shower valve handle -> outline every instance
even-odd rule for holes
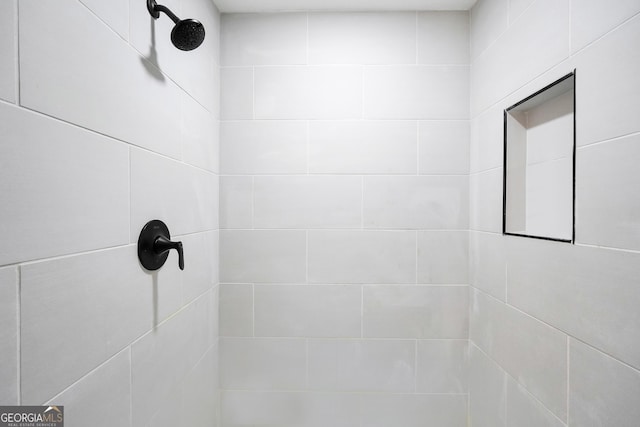
[[[172,249],[177,250],[179,259],[179,268],[184,271],[184,261],[183,246],[181,241],[175,242],[171,241],[164,236],[160,236],[155,239],[154,246],[154,251],[158,254],[162,254]]]

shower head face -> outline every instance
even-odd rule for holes
[[[197,48],[203,43],[205,36],[205,30],[203,25],[199,21],[192,19],[184,19],[186,20],[181,20],[176,24],[171,33],[171,40],[175,47],[184,51],[189,51]]]

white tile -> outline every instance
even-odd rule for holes
[[[216,427],[218,410],[217,405],[217,354],[218,348],[215,346],[210,348],[206,354],[186,377],[182,385],[181,408],[179,423],[173,425],[203,426]]]
[[[640,185],[640,176],[638,172],[636,159],[640,157],[640,134],[579,149],[577,153],[576,180],[576,242],[594,245],[636,250],[640,250],[640,200],[634,196],[634,189]]]
[[[21,267],[21,353],[22,402],[40,402],[52,397],[115,354],[176,310],[181,305],[181,278],[176,267],[165,266],[164,270],[153,277],[142,270],[138,263],[136,247],[131,246],[25,265]],[[102,271],[100,275],[95,274],[96,269]]]
[[[253,285],[249,284],[220,284],[220,304],[219,308],[220,328],[220,336],[253,336],[253,329],[254,325],[253,316],[254,310]]]
[[[464,286],[445,287],[433,286],[414,286],[381,285],[377,286],[365,286],[363,292],[363,333],[364,337],[381,338],[454,339],[466,339],[468,335],[468,288]]]
[[[211,173],[159,156],[137,149],[131,149],[131,241],[136,242],[143,227],[149,220],[158,219],[164,221],[169,229],[172,236],[217,229],[218,199],[218,178]]]
[[[468,390],[468,340],[436,340],[418,341],[417,358],[416,391],[422,393],[455,393],[466,394]]]
[[[309,231],[308,242],[308,278],[310,283],[415,283],[416,253],[415,248],[416,242],[415,233],[399,231]]]
[[[255,228],[359,228],[361,224],[362,206],[362,178],[355,176],[279,176],[261,177],[254,177],[253,207]]]
[[[419,156],[419,174],[469,174],[470,134],[470,125],[468,121],[422,121],[419,126],[419,144],[418,148]]]
[[[201,46],[194,50],[187,52],[176,49],[169,39],[174,23],[163,13],[156,21],[151,17],[144,1],[129,1],[130,43],[145,59],[147,63],[145,66],[150,74],[165,83],[170,79],[159,76],[158,69],[213,113],[217,110],[218,98],[216,94],[218,90],[217,76],[219,43],[219,14],[213,2],[200,0],[179,1],[175,0],[165,0],[163,4],[172,10],[182,19],[194,18],[201,22],[205,29],[206,36]]]
[[[575,56],[576,77],[577,145],[584,145],[640,131],[640,125],[637,119],[637,113],[640,109],[640,99],[636,95],[640,90],[640,83],[637,78],[640,71],[640,54],[634,41],[640,39],[640,16],[637,16]]]
[[[316,173],[385,174],[416,174],[417,144],[417,129],[415,123],[410,121],[388,121],[310,121],[309,126],[309,173]]]
[[[187,163],[214,172],[219,171],[219,156],[218,152],[219,144],[219,121],[209,112],[191,97],[183,93],[181,96],[182,104],[182,140],[183,160]]]
[[[504,146],[504,123],[503,110],[500,105],[492,107],[473,119],[471,123],[470,164],[470,172],[473,173],[485,171],[496,168],[502,167],[504,158],[503,154]]]
[[[350,285],[261,285],[255,287],[255,335],[269,337],[360,337],[361,331],[361,287]]]
[[[388,392],[408,392],[414,390],[415,361],[415,342],[410,340],[346,340],[310,339],[308,345],[309,349],[308,364],[309,388],[313,390]]]
[[[364,68],[364,117],[370,119],[467,119],[469,115],[469,67],[465,66],[379,66]]]
[[[220,229],[249,229],[253,227],[253,177],[247,176],[221,176],[220,181]]]
[[[640,319],[637,314],[637,302],[640,297],[640,289],[636,286],[640,271],[640,254],[599,248],[584,247],[552,242],[536,242],[514,239],[508,244],[509,264],[509,302],[520,309],[640,369],[640,345],[637,334],[640,327]],[[535,265],[530,261],[535,260]]]
[[[126,427],[131,425],[131,377],[130,350],[127,348],[87,375],[60,394],[50,400],[46,405],[64,405],[65,423],[74,426],[90,425],[100,427],[107,427],[115,425]]]
[[[304,283],[306,279],[306,231],[266,231],[262,230],[244,231],[222,230],[220,238],[220,254],[221,282],[226,283],[251,283],[255,282],[272,283]]]
[[[129,5],[127,0],[117,0],[109,2],[105,2],[97,0],[80,0],[83,4],[99,17],[106,24],[114,31],[126,40],[128,39],[129,29]]]
[[[180,157],[180,91],[174,83],[163,77],[150,75],[147,63],[122,39],[79,2],[67,1],[52,3],[28,0],[19,2],[20,26],[20,93],[21,105],[81,126],[176,158]]]
[[[223,14],[221,21],[221,65],[226,66],[251,65],[284,65],[305,64],[307,60],[307,16],[303,13],[279,13],[277,14]]]
[[[469,271],[470,285],[487,293],[500,300],[504,300],[506,296],[506,274],[507,260],[506,243],[505,239],[502,235],[493,233],[471,232],[469,242]]]
[[[469,412],[470,426],[479,426],[506,427],[507,381],[507,375],[496,363],[489,358],[471,342],[469,350]]]
[[[126,244],[129,225],[129,157],[127,148],[120,143],[40,115],[5,104],[0,104],[0,132],[3,136],[0,142],[0,202],[2,217],[0,228],[4,244],[0,252],[0,265],[112,246]]]
[[[631,427],[635,425],[640,417],[640,408],[637,403],[640,395],[640,372],[576,340],[571,339],[570,352],[570,415],[569,424],[578,426],[599,426],[606,425]]]
[[[255,68],[255,118],[260,119],[358,119],[362,117],[362,66],[314,66],[304,67],[279,66]]]
[[[415,20],[415,13],[392,12],[378,13],[309,13],[309,31],[308,40],[310,64],[387,64],[391,63],[402,64],[415,63],[416,59],[415,52],[416,41]]]
[[[431,64],[466,65],[470,63],[469,12],[433,12],[418,12],[417,26],[418,42],[417,46],[418,64]]]
[[[524,388],[511,378],[508,378],[507,393],[507,406],[506,410],[507,418],[507,425],[511,426],[528,427],[565,427],[565,424],[529,393]]]
[[[569,0],[542,0],[536,2],[522,14],[517,23],[511,26],[479,57],[474,62],[471,77],[471,85],[474,89],[471,99],[471,111],[474,116],[559,63],[570,56],[569,36]],[[552,82],[552,80],[535,89],[532,93]],[[500,0],[505,5],[508,0]],[[472,30],[472,41],[475,36]]]
[[[0,269],[0,324],[2,327],[0,330],[0,358],[4,361],[0,366],[0,383],[4,385],[0,389],[0,404],[5,405],[17,405],[19,401],[18,376],[19,376],[18,353],[18,307],[19,303],[18,286],[18,272],[16,267],[8,267]]]
[[[468,225],[468,176],[419,176],[415,177],[389,176],[364,177],[364,228],[437,229],[466,229]]]
[[[211,306],[212,300],[208,295],[204,295],[134,343],[131,348],[132,378],[132,417],[134,426],[147,425],[155,413],[167,403],[167,399],[176,391],[212,345],[210,331],[215,309]]]
[[[478,291],[474,291],[471,311],[470,336],[474,343],[499,364],[507,372],[525,387],[557,416],[563,420],[567,416],[567,335],[513,308]]]
[[[469,284],[469,258],[468,254],[469,244],[469,236],[467,231],[430,231],[426,232],[420,231],[418,237],[417,257],[418,261],[417,282],[425,284]]]
[[[442,427],[465,427],[467,423],[466,411],[467,399],[465,395],[444,395],[378,394],[368,394],[363,396],[363,426],[372,427],[421,427],[427,425]]]
[[[222,394],[222,427],[236,427],[252,425],[261,425],[286,426],[293,425],[301,427],[352,427],[360,424],[360,395],[343,393],[291,392],[274,392],[225,390]]]
[[[307,165],[306,143],[307,139],[307,126],[305,122],[297,121],[252,121],[248,122],[221,122],[221,171],[225,174],[283,174],[306,173]]]
[[[305,388],[306,382],[306,343],[304,339],[266,338],[235,338],[225,337],[220,340],[220,385],[222,389],[289,390],[299,390]]]
[[[17,65],[16,38],[17,25],[16,18],[17,2],[14,0],[9,1],[3,1],[0,5],[0,55],[3,59],[0,63],[0,99],[12,102],[16,102],[16,63]]]
[[[192,234],[185,236],[175,236],[177,240],[182,241],[185,253],[185,269],[181,274],[183,277],[183,303],[187,304],[204,293],[212,289],[218,282],[218,244],[219,238],[217,230],[209,232]],[[170,258],[166,261],[176,263],[175,253],[174,258]]]
[[[572,52],[576,52],[605,34],[629,18],[640,12],[640,4],[635,0],[620,0],[616,2],[614,6],[605,2],[594,0],[579,1],[572,5],[571,14],[572,24],[571,33]]]
[[[498,39],[507,28],[508,22],[508,0],[484,0],[476,3],[470,12],[470,48],[471,58],[474,59],[484,52],[488,47]]]
[[[224,67],[220,69],[220,114],[222,120],[233,120],[252,119],[254,115],[254,69],[249,67]]]
[[[503,209],[503,170],[500,168],[491,170],[470,176],[469,181],[470,204],[469,223],[470,229],[473,230],[497,233],[502,233]]]
[[[513,25],[526,9],[530,7],[535,0],[509,0],[509,5],[508,9],[509,13],[509,25]]]

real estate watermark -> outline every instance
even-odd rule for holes
[[[64,427],[64,406],[0,406],[0,427]]]

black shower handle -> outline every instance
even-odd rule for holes
[[[153,247],[155,252],[160,255],[167,251],[173,249],[177,250],[179,258],[179,268],[184,271],[184,261],[183,246],[181,241],[175,242],[171,241],[163,236],[159,236],[155,239]]]

